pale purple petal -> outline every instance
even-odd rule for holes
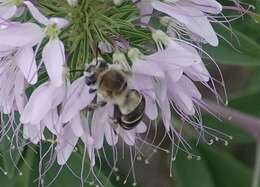
[[[72,130],[70,125],[66,125],[63,130],[62,134],[58,136],[58,140],[57,138],[58,144],[56,148],[57,156],[57,161],[59,165],[63,165],[66,163],[74,149],[75,145],[76,146],[78,139],[78,137],[74,135],[75,134],[71,132]]]
[[[176,105],[180,107],[182,111],[189,115],[194,115],[195,113],[194,105],[192,100],[192,96],[188,94],[190,90],[185,90],[182,85],[182,82],[180,81],[176,83],[172,83],[170,89],[169,87],[169,92],[172,100],[173,100]]]
[[[135,133],[135,129],[129,130],[125,130],[121,128],[120,127],[119,133],[122,138],[126,144],[130,146],[134,146],[135,144],[135,135],[136,137]]]
[[[72,118],[71,122],[69,123],[71,126],[71,128],[74,134],[79,137],[83,135],[84,130],[82,124],[83,126],[81,119],[80,114],[76,115],[76,116]]]
[[[26,100],[25,89],[25,83],[23,75],[21,72],[18,72],[16,75],[15,84],[14,88],[16,104],[18,109],[19,113],[22,113],[24,109],[27,99]]]
[[[48,74],[51,80],[51,82],[53,85],[58,87],[62,85],[64,81],[64,75],[65,55],[65,51],[63,43],[57,38],[53,39],[50,39],[50,40],[46,45],[43,50],[42,54],[43,60],[45,64],[47,71]]]
[[[198,99],[202,99],[202,96],[200,92],[196,86],[190,79],[185,76],[183,76],[180,80],[180,84],[184,90],[186,90],[187,93],[192,97]]]
[[[21,122],[24,123],[39,124],[40,122],[46,115],[50,110],[52,107],[52,99],[53,93],[55,90],[49,87],[48,84],[43,84],[34,91],[30,98],[28,103],[25,108],[22,114],[21,115]]]
[[[94,98],[95,96],[95,94],[90,94],[89,92],[89,88],[86,84],[85,81],[85,77],[83,76],[75,81],[69,86],[65,101],[64,101],[63,105],[63,109],[61,113],[61,122],[65,123],[69,121],[83,109],[88,105],[89,105]]]
[[[191,0],[192,2],[192,6],[193,6],[201,10],[201,11],[210,13],[215,14],[219,14],[222,10],[222,5],[215,0]]]
[[[67,27],[69,25],[69,21],[63,18],[53,17],[55,18],[50,18],[50,23],[53,24],[54,24],[60,29]]]
[[[134,62],[132,67],[132,71],[137,74],[147,75],[150,76],[154,76],[163,78],[164,76],[164,72],[162,71],[160,66],[155,63],[147,61],[141,60],[137,60],[139,61]]]
[[[61,124],[59,122],[59,118],[57,109],[53,109],[49,111],[48,114],[44,117],[42,122],[44,123],[44,124],[50,131],[51,132],[56,135],[59,133],[60,133],[61,128]]]
[[[141,123],[136,127],[136,132],[139,133],[145,133],[147,131],[147,127],[143,122],[139,122]]]
[[[158,111],[157,106],[155,100],[148,96],[145,96],[145,101],[146,105],[145,109],[145,113],[149,119],[154,120],[158,117]]]
[[[13,17],[15,14],[17,10],[17,7],[14,5],[1,5],[0,8],[0,23]]]
[[[152,4],[155,9],[159,11],[163,12],[178,20],[180,22],[184,24],[189,30],[205,39],[205,40],[213,46],[217,46],[218,44],[218,40],[217,36],[210,23],[207,17],[204,13],[197,9],[193,7],[180,5],[178,4],[174,5],[170,5],[158,1],[154,1]]]
[[[28,139],[33,143],[36,144],[43,139],[44,139],[43,133],[44,127],[41,125],[40,124],[36,125],[24,124],[23,127],[23,138]]]
[[[20,69],[28,83],[33,84],[35,84],[36,83],[38,78],[37,73],[37,68],[33,50],[32,47],[24,47],[16,56],[16,61],[17,65]]]
[[[95,141],[94,144],[96,149],[98,149],[102,148],[104,140],[105,130],[106,130],[105,126],[108,125],[109,125],[108,122],[109,118],[108,115],[109,107],[112,107],[108,105],[108,106],[103,107],[95,110],[94,113],[92,120],[91,127],[91,131],[92,137],[93,137]]]
[[[44,32],[42,28],[41,28],[36,24],[28,22],[26,23],[16,23],[10,24],[7,28],[3,29],[0,29],[0,45],[4,45],[16,47],[20,47],[27,46],[27,45],[32,46],[36,44],[40,41],[41,41],[44,36]]]
[[[151,4],[151,0],[144,0],[140,1],[136,4],[140,11],[140,15],[144,17],[141,18],[141,22],[144,23],[149,23],[151,16],[151,15],[153,12],[153,8]]]
[[[0,58],[6,56],[10,55],[15,49],[15,47],[6,45],[0,45]]]
[[[24,1],[24,3],[28,8],[30,12],[35,19],[36,20],[40,23],[46,26],[50,23],[49,22],[48,18],[43,15],[30,1]]]

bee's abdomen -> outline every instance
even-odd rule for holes
[[[127,114],[123,114],[119,111],[120,113],[120,117],[119,122],[121,127],[127,130],[131,130],[132,129],[138,125],[142,119],[144,115],[145,107],[145,100],[144,96],[140,94],[141,98],[142,97],[140,102],[134,110]],[[119,108],[117,109],[119,110]]]

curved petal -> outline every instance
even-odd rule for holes
[[[81,118],[79,113],[78,115],[77,115],[73,118],[69,124],[71,125],[71,128],[74,134],[78,137],[82,136],[84,131],[82,124]]]
[[[152,4],[155,9],[169,15],[170,16],[176,19],[180,22],[184,24],[191,32],[195,33],[203,38],[209,43],[213,46],[217,46],[218,44],[218,40],[217,36],[210,23],[206,15],[198,9],[194,7],[187,6],[183,5],[177,3],[176,5],[170,5],[158,1],[154,1]]]
[[[40,23],[46,26],[50,23],[49,22],[48,18],[43,15],[30,1],[24,1],[24,3],[27,7],[29,10],[31,14],[34,18],[36,20]]]
[[[146,127],[145,123],[141,122],[140,123],[136,128],[136,132],[139,133],[145,133],[147,130],[147,125]]]
[[[140,15],[144,17],[141,18],[141,22],[144,23],[149,23],[151,16],[147,16],[150,15],[153,13],[153,8],[151,4],[151,0],[141,0],[143,1],[139,1],[136,5],[139,9],[140,11]]]
[[[28,139],[33,143],[36,144],[42,139],[44,139],[43,133],[44,127],[41,127],[43,126],[39,124],[37,125],[25,124],[23,127],[23,138]]]
[[[119,133],[122,138],[126,144],[130,146],[134,146],[135,144],[135,139],[136,135],[135,133],[135,129],[129,130],[125,130],[120,127]]]
[[[108,124],[104,125],[105,131],[105,137],[108,144],[109,145],[113,146],[117,144],[118,140],[118,135],[115,133],[113,128],[107,123]]]
[[[61,119],[61,122],[65,123],[69,121],[76,115],[84,108],[91,103],[95,96],[95,94],[90,94],[89,92],[89,88],[85,83],[85,77],[83,76],[75,81],[69,86],[65,101],[64,102],[63,111],[62,111],[60,119]]]
[[[145,113],[149,119],[154,120],[156,119],[158,115],[158,111],[157,106],[155,100],[154,100],[148,96],[145,96],[146,107],[145,108]]]
[[[48,74],[51,80],[51,82],[54,86],[58,87],[62,85],[64,81],[64,77],[63,72],[64,74],[65,56],[65,51],[63,43],[57,38],[53,39],[51,39],[46,45],[43,50],[42,54],[43,60],[45,64],[47,71]]]
[[[219,14],[222,10],[222,5],[215,0],[191,0],[192,2],[192,6],[193,6],[201,10],[201,11],[210,13],[215,14]]]
[[[16,61],[17,65],[20,69],[28,83],[33,84],[35,84],[36,83],[38,78],[37,73],[37,68],[33,49],[30,47],[25,47],[17,54],[16,59]]]
[[[109,104],[107,104],[107,105],[101,108],[96,109],[93,116],[91,126],[91,132],[92,136],[94,139],[95,140],[94,145],[96,149],[99,149],[103,147],[103,145],[105,133],[110,133],[110,134],[107,134],[108,142],[110,142],[112,145],[113,143],[113,137],[115,141],[114,143],[116,143],[116,137],[114,136],[108,137],[111,135],[111,131],[113,129],[105,127],[106,126],[110,126],[109,121],[109,116],[113,106]]]
[[[27,99],[26,101],[25,88],[25,84],[23,74],[20,72],[18,72],[16,76],[15,84],[14,89],[15,95],[15,99],[18,110],[20,114],[23,112],[25,106]]]
[[[53,24],[54,24],[60,29],[67,27],[69,25],[69,21],[63,18],[53,17],[55,18],[50,18],[50,23]]]
[[[147,61],[141,60],[138,61],[134,63],[133,64],[132,69],[133,73],[138,74],[146,75],[150,76],[154,76],[163,78],[164,76],[164,72],[162,71],[160,66],[155,63]]]
[[[0,45],[0,58],[3,57],[10,55],[15,49],[15,47],[6,45]]]
[[[183,76],[180,80],[180,84],[184,90],[186,90],[187,93],[194,98],[198,99],[202,99],[202,96],[200,92],[196,86],[190,79],[185,76]]]
[[[0,8],[0,23],[5,21],[6,20],[7,20],[13,17],[15,14],[17,10],[17,7],[14,5],[1,5]]]
[[[57,156],[57,161],[59,165],[63,165],[66,163],[74,149],[78,141],[78,137],[73,134],[75,133],[71,133],[72,129],[71,129],[70,125],[66,125],[63,130],[62,134],[58,136],[58,140],[57,138],[58,144],[56,148]]]
[[[169,88],[169,91],[171,98],[174,102],[185,114],[190,115],[194,115],[195,113],[194,105],[192,100],[192,96],[188,94],[190,90],[185,90],[182,85],[183,82],[180,81],[171,85],[173,86]]]
[[[35,45],[36,44],[40,41],[41,41],[44,36],[44,32],[42,28],[41,28],[36,24],[28,22],[26,23],[15,23],[11,24],[7,27],[4,29],[0,29],[0,45],[4,45],[16,47],[31,46]]]
[[[50,110],[52,107],[52,100],[53,92],[54,90],[50,88],[47,84],[43,84],[34,91],[30,98],[28,103],[25,108],[22,114],[21,115],[21,119],[20,119],[22,123],[31,123],[32,125],[37,124],[41,123],[40,122],[46,115]]]
[[[46,116],[44,117],[43,122],[46,127],[54,134],[57,135],[57,134],[60,133],[60,132],[61,128],[60,130],[61,125],[59,123],[59,118],[57,109],[52,109],[54,110],[50,110]]]

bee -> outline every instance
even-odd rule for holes
[[[94,110],[99,107],[105,106],[108,102],[114,104],[114,109],[112,121],[116,124],[127,130],[130,130],[137,126],[142,119],[144,115],[145,107],[145,99],[143,95],[137,90],[128,88],[128,81],[129,73],[123,70],[117,65],[111,65],[107,63],[102,59],[99,58],[93,62],[86,67],[85,78],[86,83],[90,88],[89,92],[91,93],[96,92],[97,94],[95,100],[97,100],[88,107]]]

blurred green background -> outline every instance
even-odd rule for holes
[[[149,164],[145,164],[143,160],[135,162],[135,169],[137,180],[137,186],[144,187],[214,187],[251,187],[255,165],[256,145],[256,141],[253,136],[231,124],[225,122],[221,122],[210,117],[205,116],[205,123],[234,137],[227,147],[222,143],[218,143],[211,146],[202,143],[194,147],[194,152],[201,156],[201,160],[188,160],[186,155],[180,151],[176,161],[173,166],[173,177],[169,178],[170,162],[169,155],[161,152],[155,153]],[[220,34],[233,44],[233,49],[226,41],[221,41],[220,46],[216,48],[211,47],[206,49],[218,63],[223,73],[226,84],[229,100],[229,107],[260,118],[260,25],[251,17],[246,15],[232,23],[232,32],[239,37],[239,43],[231,33],[217,26],[216,27]],[[8,141],[6,140],[0,146],[1,153],[0,162],[1,168],[9,173],[8,174],[0,173],[0,187],[30,187],[37,186],[38,182],[33,181],[38,177],[38,170],[37,168],[39,160],[37,152],[40,148],[32,147],[23,149],[22,153],[26,162],[22,159],[16,151],[12,151],[13,161],[10,158]],[[51,186],[56,187],[73,187],[80,186],[80,180],[71,173],[71,171],[65,167],[59,176]],[[111,176],[110,181],[106,186],[117,187],[126,186],[132,186],[132,177],[126,184],[122,184],[129,169],[129,164],[126,157],[119,166],[119,171],[117,174],[120,179],[116,181],[116,176]],[[81,167],[81,154],[77,152],[69,159],[69,164],[79,176]],[[59,169],[56,165],[45,175],[44,185],[47,186],[56,175]],[[104,163],[100,172],[101,181],[106,181],[109,171]],[[248,0],[247,2],[255,6],[256,12],[260,14],[260,1],[254,0]],[[217,72],[215,67],[210,64],[207,64],[213,75]],[[14,161],[21,170],[22,175],[14,168],[13,163]],[[165,141],[162,146],[168,148],[169,142]],[[221,1],[225,5],[229,5],[231,1]],[[232,15],[240,13],[228,11],[227,14]],[[195,145],[196,143],[192,138],[188,139]],[[91,186],[88,182],[85,186]],[[27,162],[31,168],[26,165]]]

